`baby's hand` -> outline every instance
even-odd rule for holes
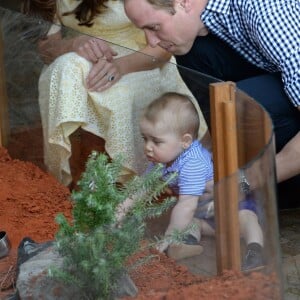
[[[116,212],[116,220],[117,224],[121,224],[121,223],[124,218],[126,214],[125,210],[120,207],[119,207]]]
[[[163,239],[164,240],[160,241],[156,247],[156,248],[159,252],[163,252],[168,248],[169,244],[169,242],[167,240]]]
[[[126,215],[128,211],[129,211],[133,204],[133,200],[129,198],[128,197],[125,201],[120,204],[119,205],[116,210],[116,219],[118,225],[119,223],[119,226]]]
[[[206,218],[209,218],[214,216],[214,201],[212,201],[208,204],[206,214]]]

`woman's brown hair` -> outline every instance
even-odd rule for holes
[[[109,0],[82,0],[76,8],[72,11],[63,14],[66,15],[74,14],[80,25],[88,26],[89,27],[93,25],[93,21],[96,16],[101,13],[101,9],[106,8],[105,2]],[[54,18],[56,11],[56,0],[23,0],[22,8],[22,12],[28,15],[42,17],[44,20],[52,22]]]
[[[47,21],[52,22],[53,22],[54,17],[56,12],[56,0],[22,0],[21,11],[25,14],[31,16],[39,17]]]
[[[79,25],[84,25],[89,27],[93,25],[93,22],[92,22],[95,17],[96,16],[101,13],[101,9],[106,8],[105,2],[109,1],[107,0],[83,0],[74,10],[70,12],[64,13],[64,15],[75,14],[76,19],[80,20],[79,21]]]

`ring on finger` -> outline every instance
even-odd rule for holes
[[[115,78],[115,76],[114,75],[110,75],[108,78],[109,83],[110,82],[114,80]]]

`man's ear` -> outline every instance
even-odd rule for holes
[[[187,133],[183,135],[182,138],[182,146],[185,150],[186,149],[192,144],[193,140],[193,138],[191,134]]]

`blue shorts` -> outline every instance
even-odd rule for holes
[[[258,213],[256,200],[251,197],[247,196],[245,196],[247,197],[243,200],[239,202],[239,210],[249,210],[255,213],[256,214]],[[203,210],[203,204],[200,202],[199,202],[197,210],[194,216],[196,218],[205,220],[212,228],[215,228],[215,221],[214,216],[206,216]]]

